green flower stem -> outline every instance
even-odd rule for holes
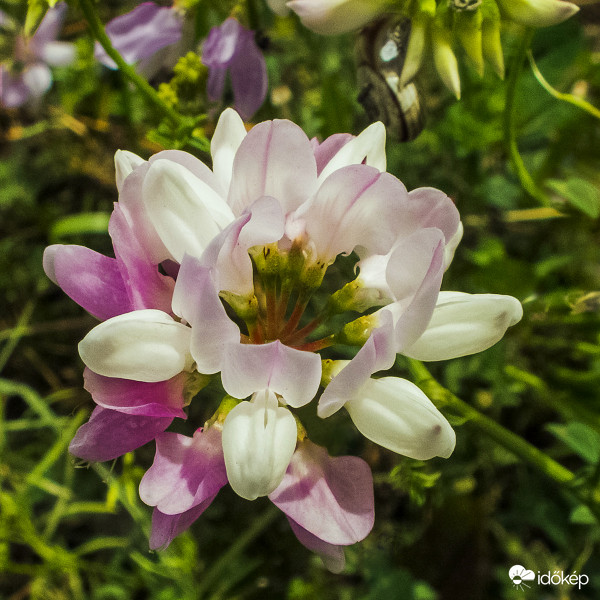
[[[527,193],[547,207],[551,202],[547,195],[539,188],[526,168],[517,146],[515,120],[516,116],[515,105],[517,81],[522,70],[523,64],[534,33],[532,29],[527,29],[524,34],[513,58],[507,82],[504,119],[505,139],[513,166],[522,186]]]
[[[421,388],[438,408],[442,409],[447,408],[458,413],[466,420],[468,425],[485,434],[507,450],[536,469],[554,482],[565,487],[576,496],[579,501],[586,505],[600,522],[600,503],[596,498],[588,496],[581,488],[581,482],[574,473],[567,469],[521,437],[508,430],[480,412],[453,394],[436,381],[422,363],[416,360],[407,358],[409,369],[417,386]]]
[[[196,597],[202,598],[227,570],[237,557],[240,556],[247,546],[266,529],[277,517],[280,513],[272,503],[263,513],[254,519],[249,527],[237,537],[236,541],[215,561],[207,572],[203,574],[200,585],[196,589]]]
[[[531,50],[527,50],[527,55],[531,68],[537,80],[544,89],[555,98],[573,105],[587,112],[595,118],[600,119],[600,110],[585,100],[571,94],[560,92],[551,86],[541,73],[534,60]]]
[[[146,98],[146,99],[180,127],[193,127],[194,123],[193,119],[186,118],[161,99],[156,90],[127,63],[120,54],[113,46],[105,30],[104,26],[100,20],[93,5],[92,0],[78,0],[79,5],[94,37],[102,46],[110,58],[112,58],[120,70],[138,89]]]

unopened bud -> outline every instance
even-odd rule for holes
[[[459,99],[461,95],[459,74],[457,60],[452,48],[452,34],[447,28],[435,22],[432,28],[432,39],[434,59],[434,63],[437,71],[446,87]]]
[[[411,26],[410,35],[405,58],[403,66],[399,85],[400,89],[404,88],[416,75],[421,65],[425,49],[426,35],[429,19],[421,14],[417,14],[411,20]]]
[[[507,17],[516,22],[529,27],[544,27],[558,24],[566,20],[579,11],[579,7],[572,3],[560,0],[498,0],[501,10]]]
[[[463,47],[474,68],[479,75],[483,77],[484,65],[482,46],[482,23],[483,19],[481,11],[477,10],[473,11],[465,11],[455,12],[455,32],[460,43]]]
[[[500,29],[501,22],[500,13],[498,6],[494,0],[485,0],[480,9],[482,16],[482,48],[484,57],[491,65],[498,76],[503,80],[505,71],[503,54],[501,42]]]

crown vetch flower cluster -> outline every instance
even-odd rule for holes
[[[154,508],[151,547],[164,547],[199,516],[227,482],[244,499],[266,496],[283,511],[300,543],[320,554],[328,568],[338,572],[344,565],[343,547],[365,538],[373,526],[372,475],[364,460],[350,456],[333,457],[312,441],[294,411],[318,397],[317,412],[324,419],[343,407],[364,436],[396,452],[421,460],[452,454],[456,436],[446,419],[414,383],[395,377],[372,377],[392,366],[397,352],[424,360],[439,360],[478,352],[497,342],[522,315],[520,303],[513,297],[440,292],[442,277],[463,234],[458,211],[446,194],[428,187],[408,192],[398,179],[386,172],[385,131],[381,122],[370,126],[357,137],[338,133],[319,144],[288,120],[266,121],[247,132],[238,114],[229,108],[222,114],[211,143],[213,170],[182,151],[163,151],[146,160],[120,150],[115,158],[119,196],[109,226],[115,257],[110,258],[83,247],[55,245],[45,250],[44,265],[47,275],[100,322],[81,342],[78,349],[86,366],[84,383],[97,405],[89,421],[80,428],[70,446],[71,453],[88,461],[109,460],[156,439],[156,459],[141,481],[140,496]],[[210,377],[218,377],[226,394],[213,416],[190,437],[166,431],[174,418],[186,419],[186,404],[203,402],[200,390]],[[323,301],[323,283],[339,255],[357,256],[357,276]],[[323,359],[320,352],[339,343],[361,346],[352,361]],[[309,318],[311,299],[319,289],[319,310]]]
[[[31,100],[39,99],[50,87],[53,81],[50,66],[64,66],[69,64],[75,59],[75,49],[72,43],[56,41],[68,7],[63,1],[48,10],[34,34],[30,38],[22,31],[22,27],[4,12],[0,11],[0,34],[10,46],[10,57],[0,65],[0,103],[7,108],[16,108]]]

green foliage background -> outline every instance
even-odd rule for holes
[[[488,71],[482,79],[461,62],[462,100],[456,103],[427,68],[420,77],[429,126],[415,141],[403,144],[388,140],[388,169],[409,187],[438,186],[456,201],[466,233],[444,282],[444,289],[514,295],[524,303],[524,319],[498,344],[482,354],[430,366],[435,378],[458,397],[574,472],[576,495],[544,475],[459,414],[448,414],[457,430],[457,448],[451,458],[422,463],[392,454],[362,439],[346,416],[337,415],[323,423],[307,414],[307,420],[337,453],[355,453],[366,458],[375,473],[376,525],[367,540],[347,550],[347,569],[335,576],[296,541],[281,513],[263,499],[247,503],[226,488],[201,518],[165,552],[147,551],[151,510],[138,500],[137,484],[154,457],[152,444],[111,464],[78,465],[66,448],[77,427],[86,420],[94,404],[82,387],[82,368],[75,345],[96,322],[45,278],[40,258],[48,243],[77,243],[110,254],[107,221],[117,196],[112,158],[119,147],[147,157],[165,145],[179,146],[207,158],[193,138],[178,138],[121,74],[104,69],[93,60],[93,45],[75,3],[63,35],[79,47],[75,64],[55,71],[55,85],[40,106],[0,112],[0,597],[8,599],[173,600],[260,598],[367,600],[591,599],[600,597],[600,528],[589,507],[600,503],[600,177],[599,164],[600,130],[598,118],[547,94],[526,65],[514,89],[516,138],[523,161],[547,201],[543,203],[524,192],[506,148],[506,84]],[[277,19],[262,5],[255,16],[264,35],[270,95],[255,119],[291,118],[313,137],[360,130],[369,123],[358,105],[352,35],[324,38],[308,32],[294,19]],[[593,104],[600,105],[600,50],[595,12],[585,12],[563,25],[535,32],[531,51],[544,77],[558,90],[582,94]],[[516,563],[536,572],[582,572],[590,577],[586,587],[532,585],[520,591],[510,581],[507,570]],[[209,113],[202,130],[209,135],[219,109],[205,104],[204,75],[197,64],[196,85],[188,78],[179,109]],[[233,5],[202,6],[194,23],[199,40],[228,14]],[[522,31],[509,29],[502,32],[509,78]],[[136,3],[104,2],[98,9],[103,22]],[[409,365],[399,360],[394,371],[406,377]]]

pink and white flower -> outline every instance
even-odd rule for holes
[[[119,197],[111,223],[115,260],[75,247],[50,247],[44,265],[51,278],[102,321],[80,342],[80,355],[87,366],[86,385],[99,406],[77,435],[71,448],[81,457],[99,461],[115,454],[100,447],[107,428],[122,416],[125,425],[114,426],[128,441],[115,440],[115,452],[157,438],[156,462],[141,482],[141,497],[155,508],[151,546],[163,547],[200,515],[227,481],[238,495],[250,500],[267,495],[286,515],[297,538],[335,570],[343,568],[343,547],[366,537],[373,523],[372,481],[367,464],[355,457],[332,457],[310,441],[294,410],[310,403],[324,384],[317,411],[323,419],[345,406],[360,433],[388,449],[421,460],[452,454],[456,435],[443,415],[413,383],[396,377],[371,377],[392,367],[397,353],[433,361],[480,351],[496,343],[521,316],[521,306],[513,297],[440,292],[441,283],[463,231],[454,203],[440,191],[425,187],[409,193],[400,181],[385,171],[385,134],[382,124],[374,124],[358,136],[333,136],[320,145],[290,121],[265,121],[247,132],[239,115],[230,109],[221,115],[212,143],[213,170],[183,152],[163,152],[146,161],[126,152],[116,156]],[[212,419],[191,438],[165,431],[173,417],[181,417],[194,377],[218,377],[227,397]],[[358,277],[333,294],[319,316],[303,321],[304,312],[339,255],[357,254]],[[362,346],[352,361],[327,361],[325,371],[319,351],[338,342]],[[122,432],[137,420],[143,420],[135,435]],[[357,319],[351,311],[382,307]]]

